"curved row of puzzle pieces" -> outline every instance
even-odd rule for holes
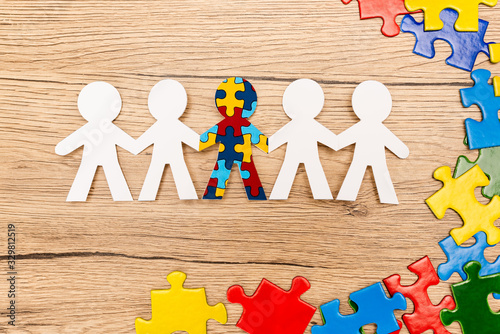
[[[141,201],[155,200],[166,164],[170,164],[180,199],[198,199],[197,195],[183,156],[182,142],[200,151],[219,143],[218,157],[202,199],[222,199],[226,188],[233,165],[237,165],[249,200],[267,200],[253,160],[252,145],[267,153],[287,143],[285,159],[269,199],[287,200],[299,164],[304,163],[314,199],[334,199],[318,155],[318,142],[337,150],[356,143],[353,161],[336,199],[355,201],[367,166],[372,167],[381,202],[397,204],[398,200],[390,177],[385,157],[385,146],[401,158],[407,158],[410,149],[382,124],[391,112],[392,100],[390,92],[383,84],[376,81],[366,81],[358,85],[353,94],[353,109],[361,121],[337,136],[314,119],[322,110],[324,103],[324,92],[318,83],[309,79],[299,79],[289,85],[283,94],[283,109],[292,120],[269,139],[247,119],[256,111],[257,94],[250,82],[240,77],[233,77],[223,81],[216,90],[215,101],[218,111],[225,118],[200,135],[178,120],[187,106],[187,94],[182,84],[174,80],[162,80],[153,87],[149,95],[148,108],[157,121],[147,131],[136,140],[112,123],[121,110],[121,100],[117,89],[105,82],[94,82],[84,87],[78,97],[78,107],[81,115],[89,122],[56,145],[56,154],[65,155],[80,147],[84,147],[81,164],[67,197],[67,201],[86,201],[97,166],[103,167],[114,200],[133,200],[118,161],[116,144],[136,155],[150,145],[154,145],[150,166],[139,197]]]
[[[439,40],[445,41],[452,47],[452,55],[446,59],[446,64],[468,71],[472,71],[477,55],[482,52],[487,55],[492,63],[500,62],[500,44],[486,43],[484,39],[489,23],[479,18],[478,4],[482,3],[492,7],[497,4],[497,0],[446,0],[442,1],[430,0],[359,0],[360,19],[382,18],[383,24],[381,31],[385,36],[393,37],[399,34],[400,30],[406,33],[412,33],[416,39],[414,53],[427,58],[435,57],[434,41]],[[410,14],[424,11],[424,22],[417,22]],[[495,78],[497,93],[500,96],[500,77]],[[405,15],[401,22],[401,27],[395,22],[398,15]],[[353,0],[341,0],[346,5]]]
[[[410,334],[419,334],[431,329],[436,334],[451,334],[445,327],[456,321],[460,323],[463,334],[492,334],[500,332],[500,315],[491,311],[487,298],[491,293],[500,293],[500,257],[493,264],[484,259],[484,249],[488,247],[484,233],[479,233],[476,237],[476,244],[469,247],[458,247],[450,236],[439,243],[448,257],[448,262],[441,264],[436,272],[430,260],[427,256],[408,266],[409,270],[418,276],[418,280],[410,286],[400,285],[400,275],[392,275],[382,281],[391,296],[387,297],[382,284],[380,282],[350,294],[349,303],[355,313],[343,316],[339,311],[340,301],[336,299],[320,306],[320,310],[324,324],[312,326],[312,334],[353,334],[364,333],[363,326],[376,323],[378,334],[398,334],[404,323]],[[231,286],[227,292],[227,300],[232,303],[240,303],[243,307],[243,312],[236,325],[247,333],[254,334],[303,334],[317,309],[299,298],[310,288],[310,283],[303,277],[294,277],[291,288],[287,291],[264,279],[251,296],[246,295],[243,288],[239,285]],[[166,277],[172,288],[165,290],[151,290],[152,320],[135,319],[136,334],[162,334],[183,331],[193,334],[205,334],[207,330],[207,321],[212,318],[224,325],[227,321],[227,310],[222,302],[214,306],[207,305],[205,288],[189,289],[182,287],[187,275],[181,272],[173,272]],[[439,284],[440,278],[447,281],[453,272],[458,272],[464,280],[451,286],[452,294],[444,297],[437,306],[432,303],[427,293],[428,287]],[[394,310],[407,310],[406,298],[410,299],[414,306],[414,312],[403,314],[402,322],[396,319]]]

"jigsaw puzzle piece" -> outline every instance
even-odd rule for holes
[[[352,300],[348,300],[349,304],[354,311],[355,312],[357,312],[359,308]],[[399,334],[402,328],[403,324],[401,321],[397,320],[397,321],[399,328],[399,329],[389,334]],[[362,327],[359,331],[359,334],[366,334],[363,328]],[[376,331],[374,334],[378,334]]]
[[[242,131],[243,135],[248,134],[252,135],[251,136],[251,143],[266,153],[268,153],[269,149],[268,144],[268,138],[259,130],[252,124],[248,125],[250,126],[242,127]]]
[[[487,276],[480,276],[481,264],[473,260],[465,265],[464,270],[467,275],[467,279],[451,286],[456,305],[454,310],[445,309],[441,311],[441,320],[445,326],[449,326],[452,322],[459,321],[463,334],[493,334],[500,333],[500,314],[492,312],[488,302],[488,296],[492,293],[500,293],[500,274],[496,274]]]
[[[495,220],[500,217],[500,197],[496,196],[486,205],[478,202],[473,191],[476,187],[489,185],[489,181],[478,165],[476,165],[457,179],[452,179],[450,167],[445,166],[438,168],[434,173],[434,178],[444,183],[443,187],[425,201],[438,219],[442,219],[447,209],[450,208],[459,214],[463,221],[463,227],[452,229],[450,233],[457,244],[460,245],[481,230],[487,234],[487,240],[490,246],[500,242],[500,229],[494,225]]]
[[[215,125],[213,127],[206,131],[200,136],[199,151],[201,151],[217,143],[217,135],[218,127],[219,126]]]
[[[445,296],[438,305],[434,305],[431,301],[427,293],[428,288],[434,285],[438,285],[440,281],[429,258],[425,257],[407,267],[409,270],[418,276],[418,280],[413,285],[407,286],[401,286],[401,275],[393,275],[383,280],[384,283],[391,295],[398,292],[413,301],[414,307],[414,312],[410,314],[403,314],[403,321],[411,334],[420,334],[428,330],[432,330],[434,334],[451,334],[445,328],[441,322],[440,317],[440,311],[445,308],[450,309],[455,308],[455,302],[451,296]]]
[[[178,271],[171,273],[167,276],[167,280],[171,284],[171,288],[166,290],[151,290],[151,298],[152,316],[151,320],[145,320],[141,318],[136,318],[135,325],[137,334],[155,334],[172,333],[178,331],[184,331],[191,334],[207,334],[207,321],[212,318],[224,325],[227,321],[227,314],[225,306],[221,303],[211,306],[207,304],[205,288],[191,289],[187,289],[182,286],[186,278],[186,274]]]
[[[283,333],[292,334],[303,334],[316,310],[316,308],[301,300],[300,296],[310,288],[310,284],[304,277],[294,277],[290,290],[286,291],[275,285],[264,278],[252,296],[247,296],[241,286],[237,285],[230,287],[227,292],[227,298],[230,303],[240,303],[243,307],[243,312],[236,325],[247,333],[256,334],[279,334]]]
[[[339,311],[340,301],[337,299],[325,304],[320,307],[323,319],[325,323],[323,326],[316,325],[312,327],[312,334],[347,334],[358,333],[363,326],[374,323],[377,325],[377,333],[382,334],[387,334],[398,330],[399,326],[394,315],[394,309],[406,310],[406,301],[403,295],[396,292],[392,298],[388,298],[385,293],[381,283],[376,283],[364,289],[354,292],[350,296],[350,300],[360,308],[356,313],[344,316]]]
[[[483,4],[492,7],[497,4],[497,0],[423,0],[405,0],[406,8],[411,11],[423,10],[424,12],[425,31],[432,31],[441,30],[446,24],[442,18],[440,20],[440,13],[445,9],[457,11],[457,19],[454,28],[456,31],[465,32],[474,32],[478,31],[479,4]]]
[[[218,160],[225,160],[226,166],[225,164],[226,169],[231,169],[234,162],[240,162],[244,159],[244,154],[235,150],[240,145],[244,144],[244,138],[241,136],[234,136],[234,128],[228,126],[226,129],[226,136],[217,135],[217,142],[220,142]]]
[[[247,118],[251,116],[255,112],[257,104],[257,95],[255,89],[251,84],[251,83],[244,79],[243,78],[244,90],[242,91],[237,91],[235,94],[236,99],[244,101],[242,115],[243,118]]]
[[[494,195],[500,195],[500,168],[497,167],[500,166],[500,146],[479,149],[479,154],[477,159],[473,162],[464,156],[459,156],[454,172],[453,178],[458,178],[475,165],[479,165],[483,172],[488,176],[490,183],[486,186],[482,187],[482,195],[487,198],[491,199]]]
[[[396,16],[403,15],[411,13],[406,8],[403,0],[358,0],[359,7],[360,19],[364,19],[381,18],[383,21],[381,32],[388,37],[393,37],[399,34],[400,28],[396,21]],[[345,4],[350,3],[352,0],[341,0]]]
[[[225,191],[225,189],[221,189],[214,186],[207,186],[207,187],[204,193],[203,199],[207,199],[220,200],[223,198],[223,195]]]
[[[489,56],[489,50],[488,43],[483,42],[488,25],[488,21],[479,20],[479,30],[476,32],[459,32],[454,29],[453,24],[458,17],[458,13],[450,9],[446,9],[441,12],[440,16],[444,24],[444,29],[437,31],[424,31],[424,22],[417,23],[415,19],[410,15],[406,15],[403,19],[401,25],[401,30],[407,33],[411,33],[415,36],[416,40],[415,46],[413,50],[414,53],[427,58],[433,58],[435,55],[434,42],[440,40],[446,41],[452,48],[452,55],[446,59],[446,64],[468,71],[472,71],[478,54],[482,52]]]
[[[240,173],[243,175],[244,172],[248,173],[248,177],[244,178],[243,177],[243,181],[247,195],[248,200],[267,200],[264,190],[259,177],[252,157],[250,162],[241,162]]]
[[[235,113],[235,108],[240,108],[241,110],[244,106],[244,101],[236,98],[236,92],[244,92],[245,86],[241,78],[231,77],[232,78],[225,79],[219,86],[216,92],[215,102],[219,110],[223,116],[232,117]]]
[[[203,197],[203,199],[222,199],[229,177],[232,168],[226,168],[226,160],[218,160],[215,165]]]
[[[473,87],[461,89],[460,91],[462,103],[464,107],[469,107],[476,104],[480,109],[482,114],[482,119],[480,122],[469,118],[465,120],[465,124],[468,142],[470,149],[477,149],[496,146],[500,146],[500,123],[498,113],[500,109],[500,97],[496,97],[494,91],[494,87],[488,83],[492,72],[483,69],[479,69],[471,73],[471,77],[475,83]]]
[[[251,145],[252,145],[251,139],[251,135],[249,134],[244,134],[243,137],[243,142],[244,143],[235,145],[234,150],[239,153],[242,154],[243,157],[241,161],[244,162],[251,162],[252,153],[252,149]]]

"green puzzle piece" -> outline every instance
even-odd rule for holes
[[[463,334],[496,334],[500,333],[500,314],[492,312],[487,299],[490,294],[495,293],[500,293],[500,273],[487,276],[478,276],[482,265],[476,261],[471,261],[464,266],[464,270],[467,274],[467,280],[452,285],[452,290],[456,303],[456,308],[453,310],[443,309],[441,312],[441,320],[445,326],[449,326],[452,322],[459,321]]]
[[[457,178],[472,168],[476,164],[480,166],[480,167],[490,180],[490,184],[482,188],[482,195],[487,198],[491,199],[495,195],[500,195],[500,146],[487,148],[479,149],[479,155],[475,162],[471,162],[466,156],[459,156],[454,172],[453,178]],[[463,141],[467,146],[467,138]]]

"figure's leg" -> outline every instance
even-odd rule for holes
[[[66,201],[86,201],[86,199],[90,190],[97,167],[97,165],[93,164],[87,164],[83,158],[78,170],[73,183],[67,196]]]
[[[266,196],[257,172],[253,161],[253,157],[251,157],[249,162],[243,162],[235,161],[238,165],[239,169],[245,188],[247,195],[248,200],[267,200]]]
[[[398,201],[396,193],[389,173],[388,168],[385,162],[378,164],[374,164],[372,167],[377,189],[381,203],[398,204]]]
[[[139,196],[139,201],[154,201],[156,198],[162,178],[165,167],[165,164],[161,161],[155,161],[157,160],[154,155],[153,155],[148,171]]]
[[[329,200],[334,200],[325,174],[320,161],[319,158],[305,162],[304,164],[309,181],[310,186],[313,194],[314,199]]]
[[[353,161],[344,180],[336,200],[355,201],[357,197],[366,169],[367,166],[365,164],[361,164],[356,161]]]
[[[130,191],[122,171],[118,162],[117,158],[111,159],[107,163],[102,165],[108,184],[112,197],[114,201],[133,201]]]
[[[299,161],[293,161],[289,158],[285,157],[284,161],[270,195],[269,199],[276,200],[284,200],[288,199],[289,194],[295,178],[299,164]]]
[[[222,199],[230,173],[230,168],[229,170],[225,168],[225,160],[218,160],[215,165],[214,169],[212,173],[203,197],[203,199]]]
[[[182,159],[174,163],[174,162],[170,164],[172,171],[175,183],[178,193],[180,199],[183,200],[198,199],[195,188],[186,165],[184,160]]]

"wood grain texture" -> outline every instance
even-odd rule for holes
[[[227,326],[209,321],[209,333],[242,333],[235,325],[242,307],[227,302],[225,292],[231,284],[240,284],[251,294],[264,276],[287,290],[294,275],[307,277],[313,286],[302,298],[316,307],[337,297],[342,301],[342,312],[348,312],[348,294],[399,272],[407,285],[415,279],[405,267],[428,254],[435,266],[446,259],[436,242],[446,237],[450,229],[461,224],[459,217],[451,211],[439,222],[423,201],[440,187],[440,183],[432,179],[432,171],[442,165],[454,166],[458,155],[476,156],[463,145],[465,117],[481,118],[478,108],[464,109],[457,90],[471,85],[469,73],[444,65],[451,51],[445,42],[436,43],[437,56],[430,60],[412,54],[414,39],[409,33],[386,39],[380,32],[381,19],[359,20],[357,3],[343,5],[339,0],[161,0],[144,1],[128,0],[88,1],[78,0],[3,0],[0,6],[0,180],[1,254],[5,254],[7,223],[16,223],[18,235],[18,326],[14,329],[6,325],[5,302],[0,305],[0,333],[134,333],[134,317],[151,318],[149,290],[169,287],[164,276],[176,269],[188,273],[186,287],[206,287],[210,304],[223,301],[230,317]],[[63,158],[54,154],[54,145],[85,123],[75,106],[78,94],[85,84],[101,79],[117,87],[123,99],[123,109],[115,124],[137,139],[154,121],[147,109],[148,90],[162,78],[175,78],[185,86],[190,103],[181,120],[200,134],[221,119],[212,101],[217,87],[224,78],[236,75],[250,79],[260,98],[256,114],[249,120],[269,136],[289,121],[281,108],[281,97],[289,82],[304,77],[319,81],[325,92],[325,108],[316,119],[337,134],[357,122],[349,103],[356,84],[371,78],[387,84],[394,98],[393,112],[385,124],[410,147],[410,157],[403,161],[387,152],[391,175],[401,204],[397,206],[379,204],[371,171],[366,174],[357,202],[313,201],[304,169],[300,168],[288,201],[247,202],[239,175],[233,172],[223,201],[178,201],[170,170],[166,171],[157,202],[113,203],[102,170],[98,171],[87,203],[65,203],[65,198],[80,163],[81,149]],[[319,153],[333,194],[335,198],[352,159],[353,146],[336,153],[322,146]],[[119,149],[120,162],[134,199],[138,197],[151,157],[152,147],[135,157]],[[185,155],[198,195],[202,195],[217,153],[215,148],[199,153],[185,146]],[[267,155],[255,149],[255,161],[267,195],[271,190],[284,157],[285,147]],[[500,8],[480,7],[480,17],[491,22],[486,41],[500,41]],[[449,290],[448,283],[429,289],[433,301],[437,303]],[[484,55],[478,56],[477,67],[500,72]],[[6,299],[7,283],[3,278],[0,284],[1,301]],[[318,311],[310,324],[322,323]],[[492,256],[499,252],[497,247],[487,253]],[[449,330],[459,333],[457,325]]]

